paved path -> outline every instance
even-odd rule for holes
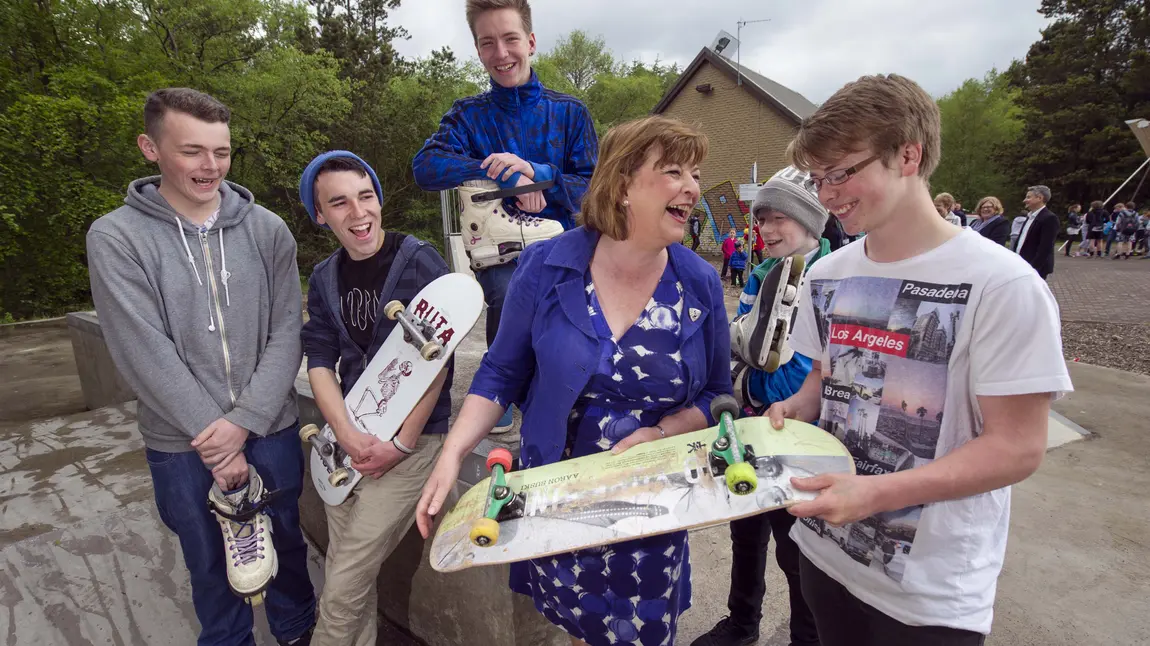
[[[1150,275],[1150,261],[1137,258],[1118,260],[1106,258],[1081,258],[1056,255],[1055,271],[1047,280],[1059,303],[1063,320],[1120,323],[1150,323],[1150,292],[1146,278]]]

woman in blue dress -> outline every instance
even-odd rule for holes
[[[425,538],[456,481],[462,460],[490,431],[508,404],[517,404],[523,412],[520,452],[521,467],[534,467],[606,450],[620,452],[635,444],[712,426],[709,404],[717,394],[730,393],[728,324],[719,277],[713,267],[680,244],[689,215],[700,196],[697,167],[706,155],[706,138],[696,130],[670,118],[654,116],[617,126],[604,139],[599,162],[583,202],[582,226],[526,249],[511,282],[498,335],[482,362],[417,508],[417,523]],[[629,644],[652,646],[674,643],[677,617],[691,605],[689,553],[686,532],[680,532],[511,565],[511,589],[532,597],[539,612],[571,635],[574,644]]]

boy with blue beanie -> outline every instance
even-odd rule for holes
[[[754,366],[760,353],[748,348],[755,329],[771,314],[776,290],[763,288],[764,280],[785,259],[795,254],[804,256],[807,269],[820,258],[830,253],[830,242],[820,237],[826,226],[829,214],[809,186],[809,174],[788,166],[777,173],[760,188],[752,204],[752,216],[762,236],[768,257],[752,271],[741,296],[736,316],[732,322],[732,377],[735,394],[747,414],[761,415],[771,403],[785,399],[799,390],[812,367],[812,359],[796,353],[771,373]],[[779,509],[731,522],[732,555],[731,586],[728,601],[729,615],[691,646],[722,646],[755,644],[758,640],[762,605],[766,591],[767,550],[772,533],[776,541],[776,560],[788,583],[791,610],[790,623],[790,645],[811,646],[819,643],[813,616],[802,595],[799,577],[800,553],[789,533],[796,520],[786,509]]]
[[[382,188],[373,169],[353,153],[338,150],[320,154],[305,168],[300,181],[300,197],[312,221],[333,231],[342,247],[316,266],[310,278],[307,304],[309,319],[300,333],[314,399],[339,443],[365,477],[342,505],[325,506],[329,533],[324,586],[312,645],[320,646],[376,643],[376,580],[381,564],[413,524],[415,504],[440,450],[449,422],[452,360],[405,420],[396,437],[388,443],[357,430],[348,416],[343,398],[397,324],[381,313],[382,305],[397,299],[406,306],[417,293],[435,279],[449,273],[448,266],[432,245],[415,237],[381,229]]]

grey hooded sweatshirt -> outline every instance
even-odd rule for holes
[[[117,368],[138,396],[138,425],[147,447],[164,452],[190,452],[190,441],[221,416],[259,436],[280,430],[297,420],[294,384],[302,359],[300,336],[302,302],[294,239],[282,218],[256,204],[250,191],[229,181],[221,184],[220,216],[206,233],[177,213],[158,192],[159,176],[132,181],[123,206],[93,222],[86,239],[92,292],[104,337]]]

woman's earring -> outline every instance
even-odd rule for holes
[[[624,199],[621,204],[625,207],[629,206],[629,200]]]

